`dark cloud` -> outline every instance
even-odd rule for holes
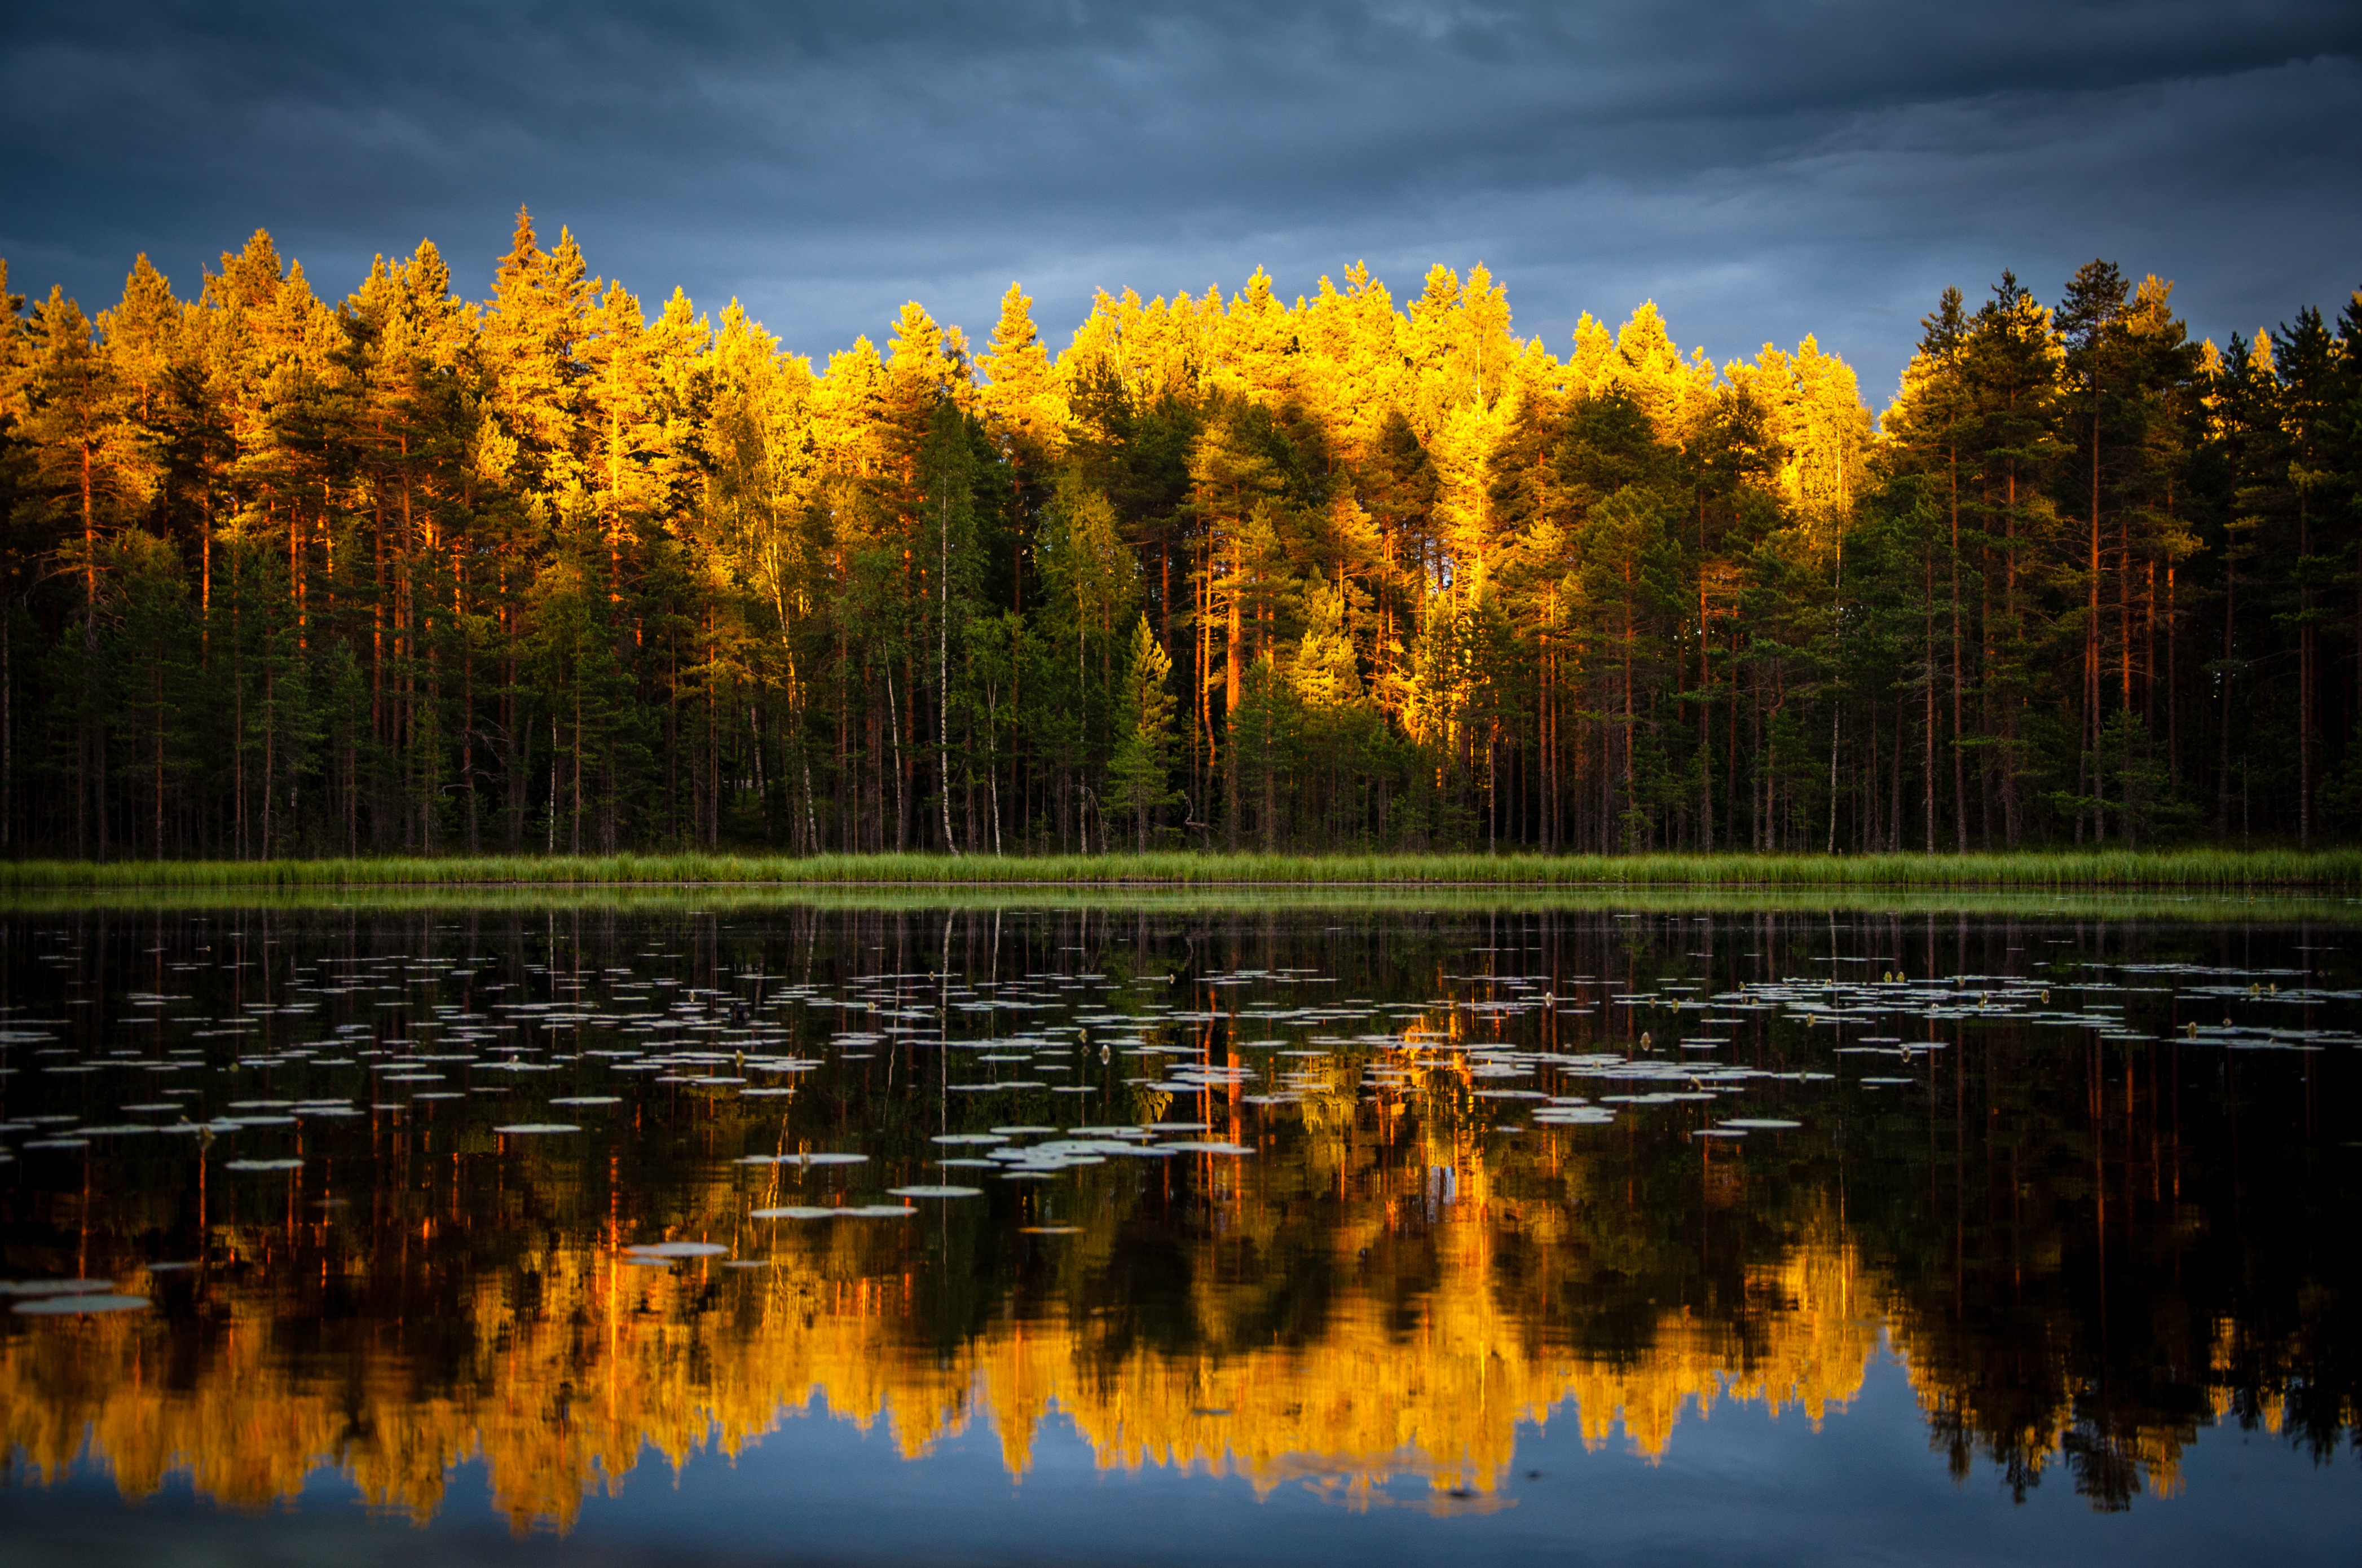
[[[430,234],[480,292],[519,203],[581,235],[594,268],[653,297],[679,283],[707,306],[735,294],[794,347],[819,355],[881,327],[907,297],[981,332],[1010,278],[1024,280],[1054,336],[1077,320],[1093,289],[1233,287],[1258,263],[1293,292],[1361,258],[1404,294],[1430,263],[1488,262],[1508,283],[1520,326],[1562,346],[1581,310],[1617,319],[1645,297],[1721,358],[1812,332],[1860,365],[1873,401],[1882,400],[1937,290],[1955,281],[1977,294],[2008,265],[2046,295],[2092,254],[2173,278],[2194,328],[2219,334],[2344,299],[2362,274],[2362,16],[2349,3],[1990,5],[1937,8],[1835,0],[1723,5],[1245,4],[413,5],[403,8],[19,3],[0,49],[0,244],[20,288],[60,280],[92,302],[109,297],[141,248],[191,289],[200,265],[266,225],[334,296],[380,251],[403,251]]]

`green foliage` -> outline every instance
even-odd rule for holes
[[[539,856],[289,860],[274,861],[0,861],[0,886],[17,891],[57,890],[458,886],[480,888],[703,884],[809,888],[911,885],[922,887],[1162,884],[1329,887],[1398,883],[1465,887],[1649,890],[1652,888],[1787,889],[1830,899],[1846,888],[2037,890],[2086,888],[2287,889],[2362,887],[2362,850],[2098,850],[1926,856],[1726,853],[1715,855],[1227,854],[1183,851],[997,858],[929,854],[770,857],[691,853],[580,858]]]
[[[1012,287],[985,354],[916,303],[816,371],[733,307],[709,321],[678,292],[649,309],[523,214],[486,302],[459,300],[436,248],[375,263],[348,298],[330,303],[259,233],[183,301],[144,258],[95,319],[56,291],[28,313],[0,272],[0,850],[106,860],[657,853],[1040,855],[1220,845],[1265,852],[1920,852],[2344,838],[2362,829],[2362,300],[2223,347],[2189,343],[2166,283],[2091,263],[2048,311],[2007,272],[1982,302],[1940,295],[1898,397],[1874,431],[1849,369],[1811,340],[1718,368],[1681,350],[1652,305],[1614,330],[1586,315],[1564,357],[1510,335],[1507,294],[1487,272],[1434,269],[1405,309],[1362,269],[1290,306],[1260,273],[1234,296],[1105,297],[1055,356]]]
[[[1124,728],[1109,769],[1109,802],[1116,814],[1133,823],[1136,850],[1144,854],[1159,835],[1159,815],[1182,797],[1168,785],[1173,764],[1175,701],[1168,689],[1173,664],[1154,636],[1145,614],[1135,624],[1127,667],[1121,712]]]

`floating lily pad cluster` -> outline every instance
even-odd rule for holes
[[[164,984],[94,997],[63,982],[80,957],[66,936],[39,959],[62,983],[0,1007],[0,1163],[83,1161],[138,1153],[203,1161],[226,1179],[304,1181],[360,1144],[339,1131],[371,1120],[489,1133],[479,1151],[516,1158],[579,1158],[628,1118],[724,1102],[778,1122],[777,1146],[728,1157],[783,1173],[884,1169],[867,1190],[754,1209],[776,1222],[897,1218],[1014,1184],[1184,1159],[1239,1159],[1273,1146],[1304,1107],[1429,1097],[1540,1132],[1575,1135],[1655,1110],[1685,1135],[1732,1140],[1804,1126],[1824,1084],[1871,1093],[1907,1088],[1970,1030],[2003,1023],[2088,1033],[2108,1042],[2158,1041],[2162,1009],[2176,1040],[2230,1050],[2312,1050],[2362,1040],[2344,1027],[2362,993],[2313,985],[2305,970],[2148,962],[2073,967],[2045,957],[2019,975],[1906,976],[1891,958],[1827,958],[1815,972],[1728,985],[1495,971],[1512,949],[1475,948],[1475,972],[1436,974],[1430,996],[1340,997],[1337,977],[1310,968],[1236,968],[1184,977],[1052,970],[991,979],[923,970],[816,981],[727,968],[684,984],[678,954],[649,952],[639,965],[576,970],[481,957],[320,956],[288,963],[236,929],[213,932],[212,959],[171,963],[172,978],[238,975],[229,1009]],[[942,1102],[931,1168],[879,1147],[822,1147],[796,1130],[799,1096],[844,1080]],[[15,1311],[51,1315],[48,1301],[138,1301],[101,1280],[72,1290],[16,1290]],[[1786,1026],[1780,1051],[1763,1054],[1772,1023]]]

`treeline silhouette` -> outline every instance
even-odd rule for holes
[[[1893,402],[1874,426],[1849,367],[1813,341],[1716,368],[1644,305],[1616,332],[1585,315],[1564,358],[1514,334],[1506,294],[1486,271],[1432,270],[1406,308],[1359,267],[1290,306],[1260,271],[1233,296],[1105,296],[1054,359],[1014,285],[986,344],[906,306],[883,354],[864,338],[816,372],[733,305],[709,320],[678,291],[653,314],[522,215],[488,302],[463,302],[430,243],[330,304],[261,233],[182,300],[144,258],[95,320],[57,290],[28,310],[0,272],[0,490],[7,612],[0,662],[0,848],[17,854],[165,857],[690,848],[989,852],[1157,848],[1946,849],[2263,836],[2308,844],[2362,826],[2361,301],[2216,347],[2190,341],[2164,283],[2092,262],[2046,307],[2007,273],[1981,302],[1943,294]]]

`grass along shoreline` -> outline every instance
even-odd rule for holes
[[[621,916],[697,920],[765,919],[788,908],[896,917],[1034,911],[1197,923],[1370,917],[1464,918],[1515,914],[1605,914],[1640,918],[1774,915],[1880,918],[2254,924],[2362,929],[2362,899],[2335,890],[2274,888],[2020,888],[1799,885],[1784,887],[1391,883],[547,883],[0,889],[0,916],[82,916],[96,912],[135,919],[175,914],[270,914],[292,920],[418,914],[454,918],[499,915],[572,922]]]
[[[571,857],[498,856],[248,861],[28,861],[0,862],[0,889],[15,891],[141,889],[486,886],[930,886],[977,885],[1099,887],[1287,886],[1888,888],[2069,889],[2072,888],[2312,889],[2362,888],[2362,848],[2319,850],[2190,849],[2158,850],[2043,850],[1968,855],[1760,853],[1591,855],[1153,853],[1032,857],[921,854],[833,855],[804,858],[695,853]]]

